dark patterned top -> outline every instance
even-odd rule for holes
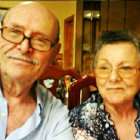
[[[102,102],[103,101],[101,97],[98,92],[99,91],[97,91],[92,94],[92,95],[88,100],[70,111],[70,122],[72,123],[73,131],[74,135],[76,140],[119,140],[119,139],[114,128],[114,123],[109,118],[110,114],[106,112],[104,106]],[[136,138],[140,139],[140,98],[140,93],[138,93],[135,98],[134,102],[134,106],[138,111],[138,116],[136,120],[135,121],[135,125],[137,129]]]

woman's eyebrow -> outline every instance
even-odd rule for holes
[[[97,59],[97,61],[99,61],[110,62],[105,58],[101,58]]]

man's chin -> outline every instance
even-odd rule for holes
[[[34,76],[25,72],[11,72],[13,73],[8,73],[5,75],[8,79],[8,76],[11,80],[16,81],[23,82],[32,81]]]

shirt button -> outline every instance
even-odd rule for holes
[[[5,113],[1,113],[0,115],[1,117],[5,117],[6,116]]]

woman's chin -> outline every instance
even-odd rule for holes
[[[118,105],[125,104],[125,101],[127,104],[128,100],[123,97],[118,96],[114,96],[112,97],[104,98],[104,103],[107,104],[105,103],[112,105]]]

